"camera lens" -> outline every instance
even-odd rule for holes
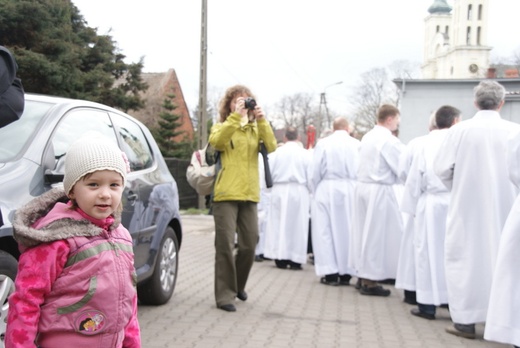
[[[256,106],[256,102],[254,98],[249,97],[245,99],[245,107],[250,110],[254,110]]]

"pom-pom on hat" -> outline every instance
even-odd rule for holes
[[[68,196],[75,183],[86,175],[96,171],[107,170],[112,170],[117,172],[123,177],[123,186],[126,181],[127,166],[121,151],[114,141],[100,134],[91,135],[83,137],[71,145],[65,157],[65,170],[63,183],[65,192]]]

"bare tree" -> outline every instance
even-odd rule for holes
[[[356,87],[351,99],[354,111],[354,129],[356,136],[360,137],[370,130],[376,123],[377,110],[381,105],[386,103],[399,106],[400,98],[399,90],[392,80],[393,78],[409,79],[418,78],[420,71],[420,63],[412,62],[405,60],[398,60],[393,62],[386,68],[375,68],[364,73],[360,76],[361,80],[360,85]]]
[[[391,81],[385,68],[376,68],[366,72],[361,75],[361,84],[356,89],[352,96],[351,101],[354,107],[354,130],[358,136],[361,136],[370,130],[376,123],[376,116],[378,108],[385,103],[390,103],[396,105],[398,98],[398,94],[396,88]]]
[[[281,119],[284,127],[292,126],[297,128],[301,134],[306,131],[307,127],[315,121],[316,117],[316,107],[313,103],[313,95],[306,93],[299,93],[288,96],[284,96],[276,105],[277,112],[276,117]]]

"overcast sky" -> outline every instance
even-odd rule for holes
[[[423,57],[424,20],[432,0],[208,0],[208,99],[219,99],[226,87],[239,83],[249,86],[257,97],[259,103],[267,108],[286,95],[302,92],[314,94],[318,104],[320,93],[325,90],[330,108],[349,117],[347,97],[359,82],[359,75],[369,70],[390,65],[393,61],[400,60],[422,63]],[[164,72],[172,68],[176,71],[189,108],[192,112],[198,102],[199,85],[201,0],[155,0],[139,1],[117,0],[72,0],[91,27],[98,28],[98,34],[110,34],[126,58],[127,63],[137,62],[144,57],[144,72]],[[520,0],[490,0],[488,44],[493,47],[491,56],[509,57],[520,47],[518,18],[520,11]],[[340,80],[344,83],[326,88]]]

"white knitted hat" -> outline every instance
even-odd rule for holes
[[[65,170],[63,183],[65,192],[68,195],[76,182],[88,174],[101,170],[112,170],[118,172],[123,177],[123,185],[125,184],[127,167],[122,152],[114,142],[104,136],[96,135],[84,137],[72,144],[67,152],[65,160]]]

